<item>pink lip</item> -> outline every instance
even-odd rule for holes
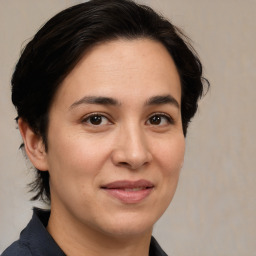
[[[154,187],[154,185],[150,182],[146,180],[129,181],[127,180],[119,180],[121,181],[117,181],[101,186],[101,189],[103,189],[110,195],[118,199],[124,203],[130,204],[139,202],[146,198],[152,191]]]

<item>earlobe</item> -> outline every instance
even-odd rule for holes
[[[26,122],[21,118],[19,118],[18,123],[19,128],[24,144],[26,153],[32,164],[39,170],[44,171],[48,171],[47,156],[45,149],[45,146],[41,137],[41,136],[37,135],[30,127],[27,122]]]

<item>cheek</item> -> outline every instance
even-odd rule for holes
[[[50,178],[51,196],[57,201],[62,201],[66,205],[79,205],[79,204],[83,198],[83,201],[90,200],[90,196],[92,193],[90,189],[94,183],[100,169],[100,161],[97,157],[96,153],[99,148],[87,142],[78,136],[74,137],[67,134],[64,137],[59,134],[54,137],[52,137],[51,144],[49,144],[49,150],[48,154]]]
[[[101,139],[94,136],[85,136],[83,132],[72,133],[65,129],[65,134],[60,131],[53,136],[50,137],[49,144],[48,158],[50,178],[52,188],[62,190],[64,186],[67,192],[72,191],[80,194],[83,193],[91,187],[97,182],[97,178],[108,157],[109,151],[109,143],[102,143]]]
[[[168,205],[173,197],[178,183],[180,173],[183,163],[184,159],[185,147],[185,140],[183,135],[175,137],[175,139],[167,141],[166,140],[160,144],[158,148],[157,159],[160,169],[161,175],[161,189],[164,200]]]
[[[67,128],[64,133],[61,131],[54,133],[49,139],[49,150],[48,154],[50,162],[57,165],[67,171],[70,168],[75,168],[76,172],[80,169],[84,172],[88,171],[88,167],[95,168],[93,167],[101,162],[99,158],[100,154],[103,159],[106,149],[102,145],[100,141],[91,136],[87,136],[82,132],[69,132]],[[54,169],[60,169],[56,165]]]
[[[179,136],[174,136],[174,139],[167,139],[160,141],[159,139],[159,143],[155,144],[155,150],[154,154],[155,158],[155,168],[156,166],[158,180],[157,185],[157,191],[158,197],[157,204],[157,208],[159,212],[159,217],[163,214],[171,202],[176,190],[179,178],[180,171],[184,160],[185,144],[184,136]]]
[[[185,147],[185,140],[183,135],[180,135],[175,137],[175,139],[171,140],[172,139],[162,141],[157,145],[155,145],[155,149],[158,149],[155,153],[155,157],[161,168],[164,177],[165,176],[174,176],[179,175],[180,170],[183,164],[184,159]]]

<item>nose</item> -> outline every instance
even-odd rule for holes
[[[148,147],[145,136],[139,127],[131,127],[126,129],[120,130],[114,150],[112,152],[112,160],[115,165],[125,167],[134,170],[139,169],[139,168],[148,164],[152,161],[152,155]]]

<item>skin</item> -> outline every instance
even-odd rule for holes
[[[179,76],[172,58],[162,44],[148,39],[125,40],[119,39],[95,46],[88,52],[66,78],[56,93],[49,112],[48,143],[48,152],[45,151],[41,138],[35,135],[23,119],[19,120],[19,127],[25,143],[26,152],[34,166],[41,170],[48,170],[50,174],[51,202],[51,214],[47,229],[67,255],[147,255],[153,226],[167,208],[172,199],[176,189],[184,157],[185,143],[182,127],[180,106],[181,100],[181,88]],[[126,203],[106,193],[102,185],[119,180],[135,181],[145,178],[155,186],[147,197],[135,203]],[[111,98],[115,104],[106,101],[95,103],[95,97]],[[163,99],[161,103],[155,99],[159,96]]]

